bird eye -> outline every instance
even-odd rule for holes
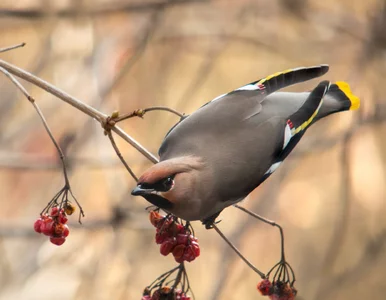
[[[163,182],[163,186],[165,187],[166,191],[170,190],[172,188],[173,184],[174,184],[173,179],[172,177],[167,177]]]

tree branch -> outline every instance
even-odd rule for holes
[[[4,48],[0,48],[0,53],[4,52],[18,48],[26,46],[25,45],[25,43],[22,43],[12,46]]]
[[[106,123],[108,116],[99,111],[83,102],[68,94],[51,84],[39,78],[24,70],[6,62],[0,59],[0,67],[6,70],[10,73],[31,83],[43,89],[62,100],[73,106],[79,110],[95,119],[104,126]],[[130,136],[118,126],[114,126],[110,129],[113,131],[127,142],[153,163],[157,163],[158,159],[151,153],[134,139]]]
[[[114,149],[117,155],[125,167],[126,169],[137,183],[138,179],[138,178],[126,162],[123,157],[115,141],[111,132],[112,131],[108,131],[107,134]]]
[[[154,106],[156,107],[151,107],[143,109],[138,109],[130,113],[120,116],[113,118],[114,122],[117,123],[130,118],[135,117],[140,117],[142,118],[147,112],[154,111],[164,111],[172,113],[178,116],[182,119],[185,115],[171,108],[162,106]]]

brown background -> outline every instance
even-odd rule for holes
[[[60,1],[26,0],[1,0],[0,5],[0,48],[25,41],[25,48],[1,54],[1,58],[39,76],[106,113],[117,109],[122,113],[154,105],[166,105],[188,114],[212,98],[271,73],[293,67],[327,63],[331,66],[327,79],[348,81],[362,101],[361,110],[332,116],[313,127],[279,171],[244,201],[245,206],[281,224],[285,229],[287,257],[296,272],[299,299],[385,299],[386,281],[385,229],[386,105],[384,90],[386,83],[386,1],[246,0],[221,1],[107,0]],[[175,266],[171,257],[160,257],[158,246],[153,242],[154,230],[149,223],[144,208],[148,205],[143,199],[131,197],[129,192],[135,184],[120,163],[99,125],[71,107],[30,84],[24,85],[37,100],[58,140],[64,148],[68,159],[73,190],[87,212],[83,227],[76,226],[76,216],[70,220],[71,234],[62,248],[50,244],[46,238],[33,232],[32,225],[41,210],[63,184],[63,177],[55,150],[32,107],[6,78],[0,75],[0,300],[69,299],[140,299],[141,290],[160,274]],[[195,226],[203,254],[187,267],[196,299],[262,299],[254,287],[260,279],[233,254],[213,231],[205,231],[197,221]],[[221,216],[220,226],[242,251],[263,271],[267,271],[279,259],[279,235],[275,228],[259,223],[233,208],[229,208]],[[178,120],[175,116],[162,112],[154,112],[141,119],[130,119],[121,125],[132,136],[155,154],[165,133]],[[126,143],[117,138],[125,158],[138,174],[151,164]],[[307,90],[318,84],[316,80],[290,89]]]

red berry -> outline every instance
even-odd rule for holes
[[[180,244],[176,246],[175,246],[173,250],[173,255],[176,261],[176,262],[181,263],[184,261],[184,254],[186,246],[184,245]]]
[[[177,243],[176,238],[168,238],[161,244],[160,249],[160,253],[165,256],[166,256],[173,251],[173,249],[176,245]]]
[[[191,235],[189,235],[189,240],[191,241],[198,242],[198,240],[195,236]]]
[[[58,207],[54,206],[56,207],[52,207],[50,215],[53,216],[57,216],[59,212],[59,211]]]
[[[184,295],[182,295],[180,299],[181,300],[190,300],[192,299],[188,296]]]
[[[64,229],[63,232],[62,236],[63,234],[63,237],[67,237],[69,234],[69,227],[67,225],[63,225]]]
[[[149,217],[150,221],[153,226],[157,227],[160,222],[165,218],[156,211],[151,211],[149,215]]]
[[[181,224],[177,224],[176,227],[176,232],[180,234],[185,234],[186,232],[186,228]]]
[[[168,218],[164,217],[157,225],[156,227],[161,230],[164,231],[168,231],[170,227],[173,223],[173,220],[170,218]]]
[[[267,295],[271,295],[273,291],[272,290],[272,284],[269,279],[265,279],[261,281],[257,284],[257,289],[259,290],[261,294],[265,296]]]
[[[166,239],[170,237],[170,236],[169,232],[165,231],[158,231],[158,229],[155,237],[157,245],[158,244],[162,244]]]
[[[280,281],[275,281],[277,282],[273,282],[272,293],[269,297],[272,300],[295,300],[295,294],[293,293],[297,291],[287,283]]]
[[[60,223],[55,223],[54,226],[54,235],[57,236],[62,236],[64,231],[64,225]]]
[[[294,296],[293,289],[288,285],[290,284],[285,284],[283,289],[282,291],[282,295],[287,297],[288,300],[292,300],[295,299],[295,294]]]
[[[65,214],[64,211],[61,211],[59,215],[59,222],[62,224],[66,224],[68,220],[68,219]]]
[[[190,246],[191,246],[194,252],[195,257],[198,257],[200,254],[200,248],[198,243],[193,241]]]
[[[186,234],[179,234],[176,236],[177,242],[178,244],[182,244],[186,245],[188,241],[188,235]]]
[[[152,297],[149,295],[146,295],[142,296],[141,300],[152,300]]]
[[[169,235],[175,236],[180,233],[181,233],[181,229],[183,231],[185,230],[183,225],[177,223],[173,220],[169,220],[172,222],[168,223],[165,223],[164,228],[171,234]],[[166,227],[167,226],[169,227]]]
[[[37,233],[41,233],[41,225],[43,221],[40,217],[39,219],[36,220],[34,224],[34,229]]]
[[[193,261],[196,257],[194,253],[194,250],[192,249],[192,245],[188,245],[190,246],[186,246],[183,256],[183,260],[189,262]]]
[[[63,237],[50,237],[50,242],[58,246],[62,245],[65,241],[66,239]]]
[[[153,294],[151,298],[151,300],[159,300],[161,299],[161,295],[160,290],[156,290]]]
[[[53,235],[54,231],[54,223],[51,217],[46,217],[48,218],[43,219],[40,229],[42,234],[49,236]]]

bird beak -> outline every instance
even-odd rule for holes
[[[131,195],[136,196],[141,196],[154,205],[163,209],[169,209],[173,207],[173,203],[171,202],[167,199],[161,196],[155,189],[149,188],[142,188],[141,184],[139,184],[132,190]]]
[[[138,185],[132,190],[131,195],[136,196],[142,196],[148,194],[150,194],[156,190],[152,189],[146,189],[142,188],[140,184]]]

